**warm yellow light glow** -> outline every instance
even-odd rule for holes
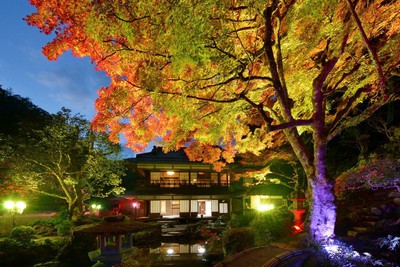
[[[14,209],[15,205],[16,204],[12,201],[7,201],[4,203],[4,207],[9,210],[10,210]]]
[[[13,212],[17,212],[21,214],[24,210],[26,207],[26,203],[22,201],[17,201],[16,203],[13,201],[7,201],[4,203],[4,207],[9,210]]]
[[[167,253],[169,255],[173,254],[174,252],[175,251],[171,248],[168,248]]]
[[[257,208],[258,210],[259,211],[268,211],[273,209],[274,207],[274,205],[272,204],[260,204],[260,206],[259,204]]]
[[[99,204],[92,204],[91,206],[93,210],[97,210],[101,209],[101,205]]]
[[[22,213],[23,211],[26,207],[26,203],[22,201],[18,201],[15,205],[17,209],[18,214],[19,213]]]
[[[174,175],[176,173],[173,171],[167,171],[167,175]]]
[[[201,254],[204,254],[206,250],[203,246],[199,246],[198,248],[198,252]]]

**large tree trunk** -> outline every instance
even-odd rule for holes
[[[315,109],[314,118],[313,132],[314,160],[313,164],[314,174],[308,173],[310,204],[310,234],[314,242],[318,243],[325,242],[334,237],[334,233],[336,218],[336,209],[334,191],[334,180],[329,179],[327,171],[327,162],[326,158],[327,148],[327,141],[324,120],[325,116],[324,115],[325,110],[324,106],[324,102],[321,90],[315,90],[315,94],[314,97],[315,101],[314,105]]]
[[[306,173],[308,181],[308,191],[307,196],[310,209],[308,220],[309,235],[314,243],[322,243],[334,237],[334,233],[336,218],[336,208],[334,192],[334,181],[328,178],[326,166],[326,153],[327,145],[324,138],[317,139],[314,139],[314,160],[313,164],[303,164],[303,166],[309,166],[304,169]]]
[[[310,219],[309,230],[310,234],[314,242],[319,243],[325,242],[334,237],[334,233],[336,218],[336,206],[334,200],[333,183],[328,181],[325,176],[319,175],[313,179],[309,179],[310,205],[310,214],[309,221]]]
[[[76,196],[72,213],[72,221],[75,222],[81,219],[83,215],[83,196],[81,192],[81,190],[76,190]]]
[[[77,196],[73,201],[69,202],[68,203],[68,214],[70,220],[71,218],[71,221],[75,222],[81,219],[83,215],[83,201],[82,197]]]

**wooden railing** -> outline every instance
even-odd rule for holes
[[[190,183],[187,181],[160,181],[162,180],[156,181],[141,180],[137,181],[137,186],[142,188],[153,187],[173,188],[186,187],[227,187],[230,185],[226,182],[222,183],[221,182],[206,180],[207,181],[202,180]]]

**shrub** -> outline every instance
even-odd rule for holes
[[[7,238],[0,242],[0,266],[8,267],[21,266],[32,266],[41,262],[45,262],[53,259],[57,254],[59,247],[53,244],[50,240],[42,244],[38,244],[34,242],[30,241],[26,242],[21,242],[14,238]]]
[[[282,207],[275,210],[267,211],[269,212],[258,213],[251,222],[250,226],[254,229],[256,238],[255,239],[256,245],[263,245],[267,244],[272,241],[289,236],[291,233],[291,228],[293,223],[294,215],[289,211],[287,207]]]
[[[205,242],[206,251],[207,251],[205,256],[206,256],[207,261],[211,262],[215,261],[219,261],[223,260],[223,252],[222,235],[214,235]]]
[[[71,221],[67,220],[64,220],[62,221],[56,225],[57,233],[60,236],[66,236],[71,234],[72,225],[73,225]]]
[[[46,221],[40,220],[35,222],[31,225],[35,231],[36,234],[43,236],[52,236],[57,235],[57,230],[54,224],[49,221]]]
[[[73,224],[69,219],[64,219],[64,218],[60,216],[49,220],[42,221],[44,220],[40,220],[33,223],[32,226],[35,230],[37,235],[38,234],[44,236],[51,236],[56,235],[61,236],[65,236],[70,235]]]
[[[400,247],[400,237],[394,237],[391,235],[386,236],[388,237],[379,238],[377,241],[380,248],[386,247],[390,250],[392,251],[396,251],[398,247],[399,249]]]
[[[30,226],[18,226],[13,229],[12,230],[10,234],[12,239],[13,238],[16,239],[16,240],[24,242],[31,241],[31,240],[34,236],[35,232],[33,228]]]
[[[225,256],[229,256],[241,251],[252,247],[255,245],[255,241],[254,232],[250,227],[243,227],[239,228],[232,228],[227,230],[224,234],[222,241],[223,247],[223,251],[225,255]]]
[[[246,227],[250,226],[251,221],[253,220],[257,213],[253,210],[248,210],[243,214],[233,214],[230,222],[229,223],[231,227]]]
[[[365,252],[361,254],[353,249],[353,247],[346,244],[337,240],[333,240],[326,244],[321,244],[314,247],[314,255],[316,256],[317,266],[336,267],[341,267],[346,266],[350,267],[361,266],[394,266],[392,265],[388,265],[383,261],[374,259],[371,254]]]

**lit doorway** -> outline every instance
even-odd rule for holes
[[[211,201],[203,200],[199,200],[198,203],[198,216],[201,217],[211,217],[212,215],[212,208]]]
[[[162,215],[166,217],[179,217],[179,200],[162,200],[161,203],[161,215]]]

